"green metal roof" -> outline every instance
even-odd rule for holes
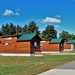
[[[35,36],[37,35],[35,34],[25,34],[23,35],[16,40],[19,41],[30,40]]]
[[[71,43],[75,43],[75,40],[69,40],[66,42],[70,44]]]
[[[55,38],[51,39],[50,43],[59,43],[64,39],[60,38]]]

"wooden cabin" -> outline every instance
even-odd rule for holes
[[[64,43],[64,50],[66,51],[75,50],[75,40],[68,40],[68,41]]]
[[[40,48],[42,53],[47,53],[51,52],[49,53],[54,52],[62,52],[64,49],[64,42],[62,38],[53,38],[55,39],[51,39],[49,42],[49,40],[41,41],[41,48]]]
[[[41,52],[40,49],[40,43],[41,39],[38,35],[34,34],[25,34],[23,35],[17,39],[17,53],[24,53],[29,54],[33,54],[38,51]]]
[[[13,35],[3,36],[1,37],[0,46],[0,54],[6,56],[29,56],[34,55],[35,52],[41,52],[40,49],[40,42],[41,40],[39,36],[35,34],[25,34],[23,35],[18,38],[17,39],[17,35]]]

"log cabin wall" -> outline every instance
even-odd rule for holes
[[[14,53],[16,48],[16,43],[17,37],[15,36],[11,37],[2,37],[0,45],[0,53]]]
[[[30,41],[21,41],[17,42],[17,37],[12,37],[12,39],[8,40],[7,41],[6,37],[2,37],[2,39],[0,43],[0,53],[26,53],[30,54]]]
[[[50,44],[50,47],[51,51],[60,51],[60,44],[56,43],[57,44]]]
[[[0,53],[4,52],[3,51],[3,45],[0,40]]]
[[[71,49],[71,44],[67,44],[65,41],[64,45],[64,49]]]
[[[20,41],[16,43],[16,52],[14,53],[21,53],[30,54],[30,41]]]

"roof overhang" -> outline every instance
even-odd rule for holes
[[[1,36],[1,38],[8,37],[17,37],[17,35],[3,35],[5,36]]]

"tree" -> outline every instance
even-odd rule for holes
[[[4,23],[1,28],[2,32],[2,35],[6,34],[5,33],[5,28]]]
[[[10,34],[9,30],[10,32],[9,24],[8,23],[4,25],[2,25],[2,31],[3,35],[9,35]]]
[[[18,25],[17,24],[16,31],[17,34],[21,34],[22,32],[22,27]]]
[[[39,27],[35,25],[37,24],[33,21],[31,21],[28,26],[28,31],[26,32],[31,33],[33,33],[40,34],[39,29]]]
[[[70,38],[69,36],[69,39],[74,39],[75,41],[75,35],[73,34],[69,34]]]
[[[0,36],[2,36],[2,30],[0,26]]]
[[[12,23],[8,24],[8,23],[4,25],[4,23],[1,28],[2,28],[1,31],[2,31],[2,35],[11,35],[16,34],[16,30],[14,25]]]
[[[16,34],[16,30],[15,26],[11,23],[10,24],[9,30],[10,34],[9,32],[10,35]]]
[[[57,37],[57,32],[54,27],[53,25],[49,25],[44,29],[46,30],[42,31],[42,35],[40,36],[44,39],[48,39],[55,38]]]
[[[62,38],[67,41],[67,39],[70,39],[70,36],[68,32],[66,31],[61,31],[63,32],[59,34],[59,37]]]
[[[23,33],[28,33],[28,25],[24,25],[23,30],[24,31],[21,33],[25,34]]]

